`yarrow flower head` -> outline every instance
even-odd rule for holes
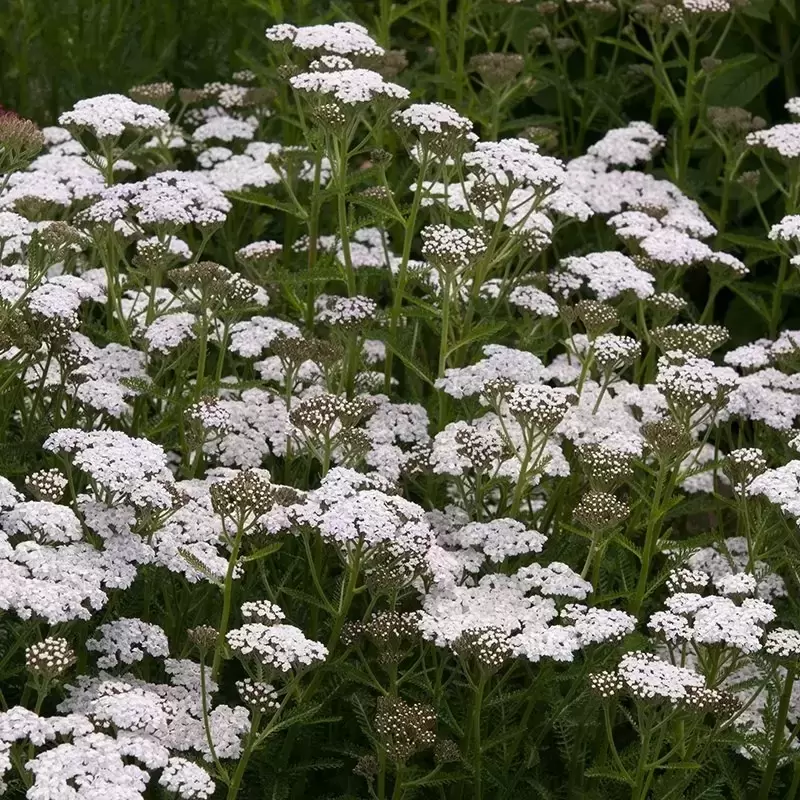
[[[186,225],[194,224],[203,229],[213,228],[222,224],[231,208],[231,203],[220,190],[195,173],[175,171],[164,171],[138,182],[121,184],[105,189],[94,203],[81,213],[79,219],[86,225],[114,225],[127,220],[145,228],[153,226],[163,230],[176,230]]]
[[[792,629],[780,628],[776,628],[768,633],[765,640],[764,649],[768,654],[779,658],[795,661],[800,660],[800,632]]]
[[[593,443],[580,446],[577,451],[580,462],[593,488],[609,491],[630,480],[633,476],[633,460],[630,454],[607,445]]]
[[[331,24],[323,24],[298,27],[288,24],[277,24],[266,29],[266,38],[271,42],[288,44],[293,48],[301,51],[342,56],[382,56],[384,51],[369,35],[366,28],[353,22],[338,22]]]
[[[600,159],[610,165],[632,167],[639,163],[651,160],[654,154],[666,144],[665,137],[658,133],[648,122],[631,122],[627,127],[614,129],[607,132],[600,141],[590,146],[587,151],[588,154]]]
[[[679,353],[669,353],[659,359],[656,385],[674,405],[693,410],[703,405],[722,406],[727,396],[738,384],[740,378],[730,367],[718,367],[707,359]]]
[[[426,259],[441,273],[447,275],[461,273],[470,267],[484,255],[488,246],[488,240],[482,228],[455,229],[443,224],[425,226],[421,232],[423,241],[422,252]]]
[[[174,496],[171,490],[174,479],[169,469],[163,448],[144,439],[136,439],[116,431],[87,431],[65,428],[55,432],[46,439],[43,446],[45,450],[68,454],[73,464],[85,472],[112,497],[124,498],[135,506],[161,509],[173,507]]]
[[[537,145],[526,139],[515,138],[501,140],[497,142],[478,142],[473,151],[464,155],[463,159],[465,167],[483,181],[510,189],[514,187],[534,190],[544,196],[552,192],[560,186],[566,177],[562,162],[555,158],[541,154]]]
[[[705,688],[705,679],[699,674],[687,668],[676,666],[661,660],[652,654],[635,650],[623,656],[616,671],[628,691],[636,698],[654,701],[665,701],[673,704],[685,700],[692,689]]]
[[[595,361],[603,371],[612,372],[632,364],[641,353],[641,343],[632,337],[612,334],[603,334],[595,338],[593,344]]]
[[[34,496],[43,501],[56,503],[60,501],[68,485],[68,480],[58,469],[47,469],[45,470],[40,470],[29,475],[26,479],[26,487]]]
[[[443,103],[417,103],[395,113],[392,119],[395,126],[402,131],[411,135],[424,146],[439,154],[447,154],[478,139],[472,132],[472,122],[467,118],[460,115],[451,107]]]
[[[227,432],[231,426],[231,416],[228,410],[220,404],[217,398],[204,398],[190,406],[186,411],[186,415],[189,420],[200,425],[203,430],[218,432]]]
[[[341,297],[333,295],[320,295],[317,299],[315,305],[316,312],[314,320],[320,323],[343,328],[355,328],[374,321],[377,315],[378,307],[374,300],[365,296]]]
[[[72,111],[63,113],[59,118],[59,125],[79,131],[88,130],[99,139],[117,139],[127,131],[138,133],[155,132],[167,126],[170,122],[168,114],[155,106],[138,103],[123,95],[115,94],[108,94],[78,101]]]
[[[277,692],[272,684],[254,681],[250,677],[236,682],[236,686],[243,703],[250,708],[263,714],[272,711],[277,710],[279,706]]]
[[[327,648],[320,643],[306,638],[298,627],[282,623],[268,626],[260,622],[246,624],[227,633],[226,638],[231,650],[241,657],[253,659],[263,666],[270,667],[281,673],[306,668],[326,659],[328,653]]]
[[[379,698],[375,719],[375,730],[390,759],[403,764],[415,753],[433,746],[435,741],[436,714],[432,708],[421,703],[409,704],[400,698],[388,696]]]
[[[76,661],[76,656],[67,640],[61,637],[49,637],[26,648],[26,667],[33,674],[38,677],[49,681],[59,677]]]
[[[184,800],[209,800],[214,793],[216,788],[214,780],[204,768],[186,759],[179,757],[171,757],[164,768],[159,779],[159,784],[168,792],[174,793],[175,797]]]
[[[275,604],[268,601],[247,601],[241,607],[242,617],[246,620],[269,624],[282,622],[285,618],[283,611]]]
[[[393,102],[406,99],[410,96],[408,90],[396,84],[384,80],[380,73],[367,69],[348,69],[325,72],[311,72],[301,73],[290,78],[289,83],[297,91],[308,96],[330,98],[348,107],[361,106],[381,100]]]
[[[653,339],[664,352],[679,351],[706,359],[715,350],[724,344],[729,339],[729,332],[725,327],[718,325],[687,324],[683,323],[656,328],[652,333]]]
[[[762,450],[755,448],[740,448],[730,452],[725,460],[724,467],[725,472],[731,480],[734,490],[738,492],[747,487],[753,480],[766,471],[767,467],[767,461]]]
[[[97,630],[99,636],[87,640],[86,645],[87,649],[101,653],[98,663],[99,668],[107,668],[123,664],[131,664],[141,661],[147,654],[157,657],[167,657],[169,653],[168,641],[164,632],[158,625],[147,623],[135,618],[123,618],[100,626]]]
[[[524,426],[529,425],[544,431],[552,431],[564,417],[568,410],[577,403],[578,397],[572,389],[535,384],[517,384],[506,393],[504,399],[509,412]]]
[[[593,531],[603,531],[614,527],[620,522],[627,518],[630,512],[630,506],[607,492],[593,490],[583,496],[573,512],[574,519]]]
[[[621,677],[615,671],[604,671],[588,675],[589,688],[595,694],[604,699],[609,699],[617,696],[624,690],[624,683]]]

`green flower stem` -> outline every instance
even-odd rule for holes
[[[404,783],[402,779],[403,775],[403,768],[401,764],[397,764],[394,788],[392,795],[392,800],[400,800],[404,793]]]
[[[256,735],[261,721],[261,713],[255,710],[252,713],[251,727],[247,737],[247,743],[237,765],[237,767],[232,777],[226,797],[226,800],[234,800],[238,795],[241,783],[251,756],[259,739]]]
[[[204,730],[210,753],[221,779],[227,784],[230,779],[227,771],[221,763],[216,752],[211,731],[210,724],[206,671],[205,656],[204,652],[201,657],[200,664],[201,702]]]
[[[378,754],[378,766],[379,764],[377,779],[377,794],[378,800],[385,800],[386,792],[386,756],[385,751],[381,748]]]
[[[786,721],[792,695],[792,691],[796,674],[796,666],[792,664],[787,667],[787,672],[775,722],[775,731],[770,749],[766,768],[763,774],[758,796],[758,800],[768,800],[770,792],[779,761],[781,751],[785,745]]]
[[[457,16],[456,23],[457,28],[458,42],[456,58],[456,96],[457,106],[462,103],[463,95],[463,91],[467,81],[465,66],[465,54],[467,34],[467,30],[471,8],[471,0],[458,0]]]
[[[786,800],[795,800],[797,797],[800,790],[800,764],[795,760],[793,768],[793,777],[791,785],[786,796]]]
[[[199,337],[199,350],[196,374],[194,397],[195,402],[199,400],[202,396],[203,389],[208,347],[208,331],[209,327],[207,318],[204,316]]]
[[[322,157],[320,153],[316,153],[315,158],[314,176],[310,211],[307,222],[309,240],[308,259],[307,265],[308,279],[306,291],[305,318],[305,327],[310,333],[314,326],[314,316],[315,290],[314,273],[318,254],[319,220],[321,205],[320,197],[321,177],[321,161]]]
[[[327,650],[331,659],[339,640],[351,606],[355,596],[362,558],[361,545],[359,545],[353,555],[352,560],[348,567],[346,580],[342,581],[339,599],[331,632],[327,644]],[[319,669],[302,695],[302,701],[307,701],[313,696],[318,688],[322,678],[323,672]]]
[[[420,166],[410,212],[405,224],[403,250],[395,287],[390,318],[389,333],[390,343],[393,342],[400,318],[408,274],[408,268],[417,220],[422,198],[424,177],[426,173],[429,159],[429,154],[427,148],[422,148]],[[390,346],[386,352],[385,369],[385,394],[390,395],[391,385],[393,352]]]
[[[527,434],[525,434],[525,451],[521,461],[519,475],[512,499],[509,514],[511,518],[516,518],[519,513],[520,507],[527,483],[527,470],[531,460],[533,446],[533,442],[529,440]]]
[[[660,531],[660,524],[662,499],[667,471],[662,460],[659,466],[645,537],[639,578],[631,604],[630,609],[631,613],[639,615],[645,597],[652,560],[655,555]]]
[[[588,574],[596,552],[599,543],[600,531],[593,531],[588,554],[581,572],[581,578],[585,579]]]
[[[443,282],[442,291],[442,313],[439,352],[437,372],[437,378],[443,378],[446,369],[449,346],[449,341],[451,296],[452,288],[449,276],[446,276]]]
[[[450,75],[448,48],[448,35],[450,19],[448,0],[439,0],[439,14],[437,36],[438,53],[439,63],[439,75]],[[441,95],[441,90],[438,92],[440,100],[444,99]]]
[[[482,800],[482,751],[481,730],[483,697],[488,678],[482,671],[475,690],[471,712],[470,728],[471,732],[470,737],[473,771],[473,800]]]
[[[612,724],[609,705],[605,703],[604,708],[604,721],[607,741],[614,761],[623,776],[624,775],[628,782],[633,785],[633,779],[627,769],[624,765],[618,752],[614,741]]]
[[[777,335],[782,318],[782,303],[784,286],[787,280],[788,274],[788,258],[785,254],[780,257],[779,269],[776,286],[772,294],[772,300],[769,323],[770,337],[774,339]]]
[[[354,392],[355,379],[358,368],[358,363],[360,355],[360,340],[357,331],[353,330],[348,333],[344,362],[345,364],[345,370],[343,376],[343,388],[347,397],[352,397]]]
[[[352,298],[356,293],[356,279],[353,267],[350,247],[348,217],[346,201],[347,185],[349,141],[346,137],[336,143],[335,151],[337,158],[338,173],[337,180],[337,207],[339,236],[341,240],[342,251],[344,259],[348,295]]]
[[[223,590],[223,606],[218,631],[218,637],[214,653],[212,672],[212,679],[218,682],[222,661],[222,656],[229,624],[233,589],[233,575],[238,559],[238,555],[243,535],[243,526],[240,522],[237,526],[237,531],[234,538],[228,563]]]

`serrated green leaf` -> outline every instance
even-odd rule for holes
[[[275,270],[271,271],[265,282],[271,284],[276,284],[282,286],[304,286],[313,283],[326,283],[331,281],[344,279],[342,271],[340,268],[327,267],[319,265],[310,271],[306,269],[299,271]]]
[[[255,191],[247,192],[227,192],[226,194],[230,199],[239,201],[244,203],[266,207],[281,211],[299,219],[307,219],[307,213],[303,211],[293,204],[281,201],[263,192]]]
[[[629,785],[633,785],[629,778],[623,774],[613,770],[598,768],[588,768],[584,773],[587,777],[600,779],[611,780]]]
[[[340,717],[320,717],[316,716],[322,708],[322,704],[318,704],[304,710],[297,710],[273,726],[270,727],[269,732],[271,735],[294,726],[303,727],[320,724],[336,722],[340,721]]]
[[[242,561],[247,562],[251,562],[259,560],[267,556],[280,550],[283,546],[282,542],[276,542],[265,547],[243,558]]]

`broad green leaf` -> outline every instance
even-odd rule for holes
[[[738,106],[745,107],[761,94],[770,82],[778,76],[779,65],[769,60],[764,56],[750,53],[732,60],[722,67],[710,78],[707,94],[708,104],[714,106]]]
[[[762,298],[757,296],[752,286],[736,283],[731,285],[731,290],[748,306],[765,320],[770,318],[770,309]]]
[[[732,233],[724,233],[723,236],[724,241],[749,249],[757,249],[776,254],[780,252],[777,244],[770,240],[756,236]]]
[[[746,16],[764,20],[770,23],[771,19],[771,11],[775,5],[775,0],[753,0],[741,9],[741,13]]]

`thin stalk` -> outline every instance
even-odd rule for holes
[[[780,261],[778,277],[776,285],[772,295],[772,301],[770,315],[770,338],[776,338],[782,315],[782,298],[784,285],[787,279],[788,271],[788,259],[786,255],[782,255]]]
[[[451,302],[451,283],[448,275],[443,281],[442,292],[442,315],[437,377],[442,378],[445,372],[449,347],[450,310]]]
[[[775,723],[775,730],[765,771],[763,775],[757,800],[768,800],[770,792],[779,761],[781,749],[785,746],[786,723],[795,677],[795,665],[788,665],[786,677]]]
[[[631,611],[635,616],[639,614],[646,592],[651,563],[654,556],[660,529],[659,523],[661,515],[661,504],[666,474],[664,463],[660,462],[645,538],[640,573],[633,600],[631,604]]]
[[[212,672],[212,679],[217,681],[219,676],[225,639],[228,627],[232,602],[233,582],[233,575],[238,559],[238,555],[243,533],[243,527],[241,523],[237,526],[237,531],[233,543],[226,573],[223,592],[223,606],[218,631],[218,637],[214,653]]]
[[[313,280],[318,251],[320,201],[319,197],[321,184],[321,154],[317,153],[315,159],[314,179],[311,197],[311,207],[307,223],[309,239],[308,262],[308,282],[306,292],[305,325],[307,331],[312,332],[314,323],[315,284]]]
[[[260,724],[261,718],[261,712],[254,710],[249,733],[247,739],[247,744],[240,758],[235,771],[232,777],[226,797],[227,800],[235,800],[238,794],[243,777],[255,744],[258,740],[255,734]]]
[[[356,280],[352,262],[350,246],[348,219],[346,201],[348,154],[348,140],[342,140],[336,147],[339,171],[337,183],[337,207],[339,232],[344,260],[348,293],[350,297],[356,295]]]
[[[393,339],[399,322],[408,274],[408,267],[416,223],[421,203],[423,188],[424,177],[426,173],[429,156],[427,148],[423,148],[420,161],[420,167],[411,208],[405,225],[403,250],[394,293],[390,321],[389,331],[390,343]],[[393,353],[391,347],[387,349],[385,364],[385,391],[388,396],[391,389],[392,363]]]
[[[483,697],[487,680],[486,676],[482,672],[474,694],[471,716],[471,736],[473,767],[474,773],[473,777],[474,785],[473,797],[477,800],[482,800],[482,757],[481,724]]]

